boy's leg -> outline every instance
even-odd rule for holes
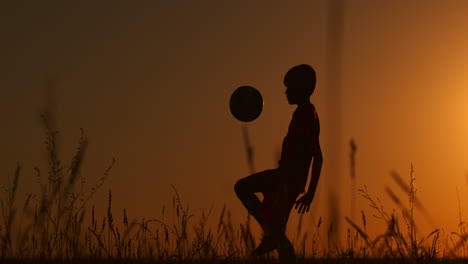
[[[281,264],[284,263],[292,264],[296,263],[296,255],[294,251],[294,247],[285,234],[284,235],[280,240],[278,244],[278,254],[279,260]]]
[[[278,180],[281,176],[278,170],[267,170],[239,180],[235,185],[235,190],[238,197],[249,212],[259,223],[264,231],[265,235],[261,243],[253,253],[254,256],[258,256],[278,248],[279,256],[281,263],[295,263],[295,255],[293,247],[285,234],[286,226],[290,212],[298,195],[296,192],[290,190],[290,186],[286,184],[281,184]],[[255,194],[257,192],[262,192],[264,198],[262,202]]]
[[[277,170],[267,170],[252,175],[245,178],[239,180],[235,185],[235,191],[244,206],[248,211],[257,221],[260,225],[264,231],[268,232],[268,227],[263,214],[262,215],[261,207],[262,203],[259,198],[254,194],[257,192],[261,192],[263,193],[266,189],[271,188],[272,182],[274,176],[273,175]]]
[[[275,242],[272,249],[269,242],[263,248],[259,245],[259,249],[263,249],[266,253],[265,249],[270,245],[270,250],[277,249],[280,261],[280,263],[295,263],[295,258],[296,258],[293,246],[285,234],[289,216],[298,195],[297,191],[292,190],[290,185],[286,184],[282,184],[275,190],[273,192],[264,194],[265,198],[261,211],[266,212],[265,215],[270,225],[271,230],[270,235],[270,240]]]

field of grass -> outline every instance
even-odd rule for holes
[[[225,206],[219,215],[214,215],[211,209],[194,216],[188,206],[181,200],[176,188],[172,186],[174,195],[171,208],[163,208],[163,215],[168,214],[175,216],[171,223],[156,219],[145,219],[130,221],[124,208],[120,218],[115,218],[112,203],[112,193],[108,192],[107,211],[102,219],[97,219],[94,206],[89,207],[92,197],[110,175],[114,162],[113,160],[100,179],[88,193],[82,190],[84,179],[80,172],[88,142],[83,130],[77,145],[75,154],[69,165],[64,163],[57,154],[56,145],[58,134],[49,115],[43,114],[42,119],[46,134],[45,144],[48,160],[47,171],[36,169],[38,179],[46,178],[44,183],[40,184],[40,193],[28,194],[24,204],[17,205],[18,184],[22,169],[19,165],[0,198],[1,211],[0,228],[0,263],[9,263],[61,262],[116,263],[147,263],[151,262],[166,263],[277,263],[276,252],[259,259],[248,259],[248,254],[256,247],[249,216],[239,227],[232,224],[230,212]],[[407,189],[409,209],[401,206],[403,218],[399,219],[395,214],[386,212],[379,199],[371,196],[365,186],[359,190],[362,197],[367,200],[376,217],[385,223],[386,228],[378,236],[372,237],[366,231],[366,216],[363,212],[360,223],[356,223],[346,218],[348,225],[346,243],[324,247],[316,243],[317,234],[307,232],[294,244],[298,257],[298,263],[461,263],[468,252],[466,225],[460,218],[459,232],[444,235],[437,229],[424,236],[416,235],[417,224],[414,220],[414,210],[418,203],[415,190],[413,174],[411,170],[408,185],[401,184]],[[404,200],[396,197],[389,189],[388,194],[398,206]],[[320,220],[314,232],[322,228]],[[207,223],[214,221],[218,224],[214,226]]]

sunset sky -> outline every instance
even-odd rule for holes
[[[406,203],[407,197],[392,180],[390,173],[393,169],[407,181],[413,163],[417,195],[432,216],[415,215],[425,231],[441,227],[448,233],[458,230],[459,216],[457,188],[460,196],[462,218],[468,218],[468,1],[393,1],[345,0],[343,34],[341,124],[340,139],[330,139],[331,108],[326,101],[328,1],[188,1],[5,1],[0,4],[0,121],[0,184],[4,185],[13,174],[17,163],[22,165],[20,196],[37,189],[34,167],[45,168],[44,134],[38,117],[47,100],[47,80],[56,80],[57,120],[61,138],[60,150],[65,162],[72,158],[82,127],[90,140],[83,170],[89,188],[99,179],[113,157],[117,160],[110,177],[93,201],[100,208],[105,208],[107,192],[112,189],[115,210],[126,208],[129,215],[138,218],[160,217],[162,205],[171,205],[173,184],[195,213],[214,207],[215,217],[224,204],[231,210],[237,223],[247,215],[233,192],[233,183],[249,174],[242,137],[242,124],[231,116],[228,105],[230,95],[239,85],[255,86],[264,96],[264,110],[258,119],[247,125],[255,153],[255,166],[257,171],[276,167],[282,141],[295,107],[288,105],[284,93],[283,79],[286,72],[295,65],[308,63],[317,71],[317,89],[311,100],[315,104],[322,126],[321,139],[324,156],[324,169],[307,223],[326,217],[328,186],[339,186],[341,216],[350,216],[349,140],[353,138],[357,145],[356,168],[356,188],[366,186],[371,194],[380,198],[388,211],[399,210],[384,191],[387,185]],[[368,224],[378,223],[366,201],[356,195],[356,216],[363,210],[369,215]],[[327,181],[327,172],[333,165],[342,168],[337,182]],[[327,156],[329,140],[340,143],[340,156]],[[291,223],[298,217],[294,211]]]

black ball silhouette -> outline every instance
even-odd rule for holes
[[[232,93],[230,100],[230,109],[233,116],[237,119],[244,122],[250,122],[254,120],[261,114],[263,107],[263,99],[260,93],[256,88],[249,86],[241,86]]]

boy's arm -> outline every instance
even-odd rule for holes
[[[298,209],[298,213],[301,214],[309,211],[311,203],[314,197],[316,189],[319,179],[323,162],[323,158],[320,146],[321,145],[317,144],[317,149],[315,154],[313,158],[313,161],[311,173],[311,180],[307,192],[299,199],[296,202],[295,208]]]

